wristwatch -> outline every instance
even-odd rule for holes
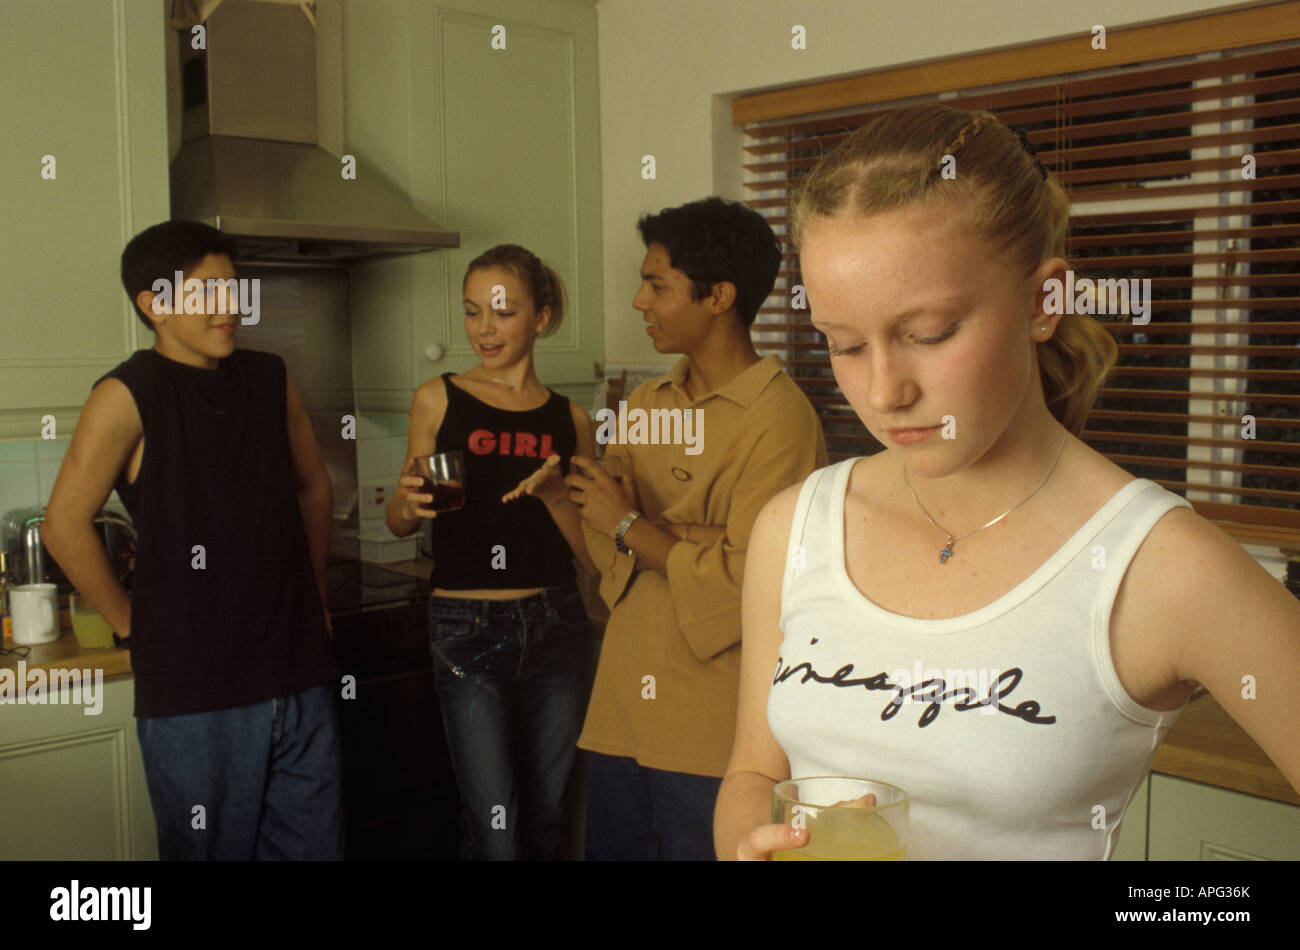
[[[626,533],[632,524],[641,516],[639,512],[635,511],[629,511],[623,518],[618,525],[615,531],[614,539],[617,550],[621,553],[626,554],[632,554],[631,549],[626,545],[624,540]]]

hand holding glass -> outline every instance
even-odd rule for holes
[[[773,791],[772,822],[806,829],[809,834],[807,843],[799,849],[772,852],[771,860],[903,860],[906,855],[908,798],[902,790],[894,786],[869,780],[843,777],[812,777],[788,780],[777,784]]]
[[[414,475],[421,480],[420,486],[414,489],[412,494],[429,495],[432,500],[428,503],[410,501],[417,515],[421,509],[439,512],[456,510],[463,507],[465,499],[465,483],[463,453],[458,450],[426,456],[414,457]]]

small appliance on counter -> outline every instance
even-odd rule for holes
[[[9,569],[15,584],[22,585],[48,582],[57,584],[61,594],[73,593],[74,587],[46,548],[40,535],[45,516],[45,508],[15,508],[0,517],[0,550],[8,552]],[[95,516],[94,527],[104,544],[117,579],[129,592],[136,541],[134,529],[127,513],[107,506]]]

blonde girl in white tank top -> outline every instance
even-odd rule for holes
[[[972,615],[1022,586],[1134,479],[1076,438],[1117,353],[1111,335],[1092,317],[1056,313],[1043,282],[1064,277],[1068,198],[1027,145],[991,115],[926,104],[886,114],[851,135],[806,178],[792,216],[813,323],[826,336],[836,380],[853,410],[886,450],[854,463],[843,496],[843,567],[857,596],[903,625]],[[1111,676],[1114,706],[1159,720],[1204,686],[1300,790],[1300,716],[1292,685],[1300,679],[1300,605],[1232,539],[1174,499],[1141,540],[1113,597],[1098,676]],[[720,859],[760,859],[807,842],[808,831],[768,823],[772,788],[790,775],[790,762],[846,761],[817,745],[817,729],[786,735],[797,748],[784,748],[768,723],[769,696],[783,651],[782,586],[789,581],[792,525],[802,486],[794,486],[769,502],[754,526],[744,579],[743,652],[737,733],[715,814],[715,842]],[[940,827],[932,830],[931,854],[945,855]],[[1242,677],[1255,676],[1254,699],[1242,698]],[[881,761],[873,778],[888,780],[892,763]],[[975,714],[940,712],[950,724]],[[911,742],[930,735],[912,727]],[[1108,856],[1106,846],[1082,856]]]

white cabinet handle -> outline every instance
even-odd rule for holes
[[[433,343],[428,346],[425,351],[426,358],[431,362],[437,362],[441,360],[444,354],[444,350],[441,344]]]

